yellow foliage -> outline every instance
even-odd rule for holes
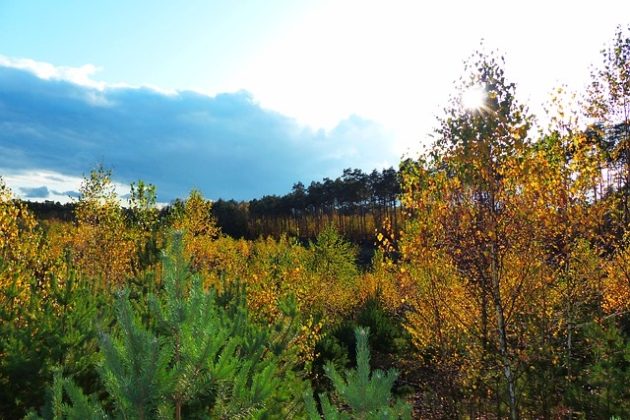
[[[85,178],[81,188],[81,197],[77,205],[75,214],[77,222],[75,227],[70,233],[68,243],[70,250],[73,264],[82,275],[101,281],[103,286],[109,286],[113,284],[120,284],[126,279],[132,276],[136,258],[136,245],[131,234],[126,225],[123,212],[111,180],[111,173],[100,167],[90,173],[89,177]]]
[[[630,233],[626,233],[626,239],[605,266],[604,301],[604,308],[608,313],[630,311]]]
[[[193,268],[199,270],[210,269],[216,256],[212,247],[212,242],[219,236],[220,232],[211,214],[211,209],[212,205],[210,201],[205,199],[198,190],[193,190],[185,202],[182,208],[176,209],[177,213],[173,222],[173,229],[184,231],[184,242],[187,253],[191,259]]]
[[[14,200],[10,191],[0,177],[0,305],[19,305],[27,300],[33,284],[37,287],[39,293],[46,294],[52,277],[59,278],[66,268],[62,258],[46,240],[35,219],[23,203]]]

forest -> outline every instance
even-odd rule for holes
[[[391,220],[395,231],[401,213],[397,197],[400,193],[399,172],[393,168],[374,170],[368,174],[359,169],[343,169],[343,174],[335,179],[325,178],[321,181],[314,181],[306,188],[302,182],[295,183],[290,193],[281,196],[267,195],[259,199],[240,201],[219,199],[212,204],[211,212],[223,234],[236,238],[254,239],[270,236],[277,238],[284,234],[306,241],[314,239],[325,226],[334,225],[344,237],[356,243],[374,243],[374,233],[386,219]],[[25,202],[37,219],[54,219],[74,222],[76,202],[60,203],[47,200],[43,202]],[[158,218],[166,218],[176,208],[184,205],[184,200],[177,199],[160,209]]]
[[[115,194],[110,170],[100,166],[84,178],[78,201],[63,211],[44,213],[41,206],[19,200],[0,182],[0,417],[10,419],[196,418],[423,419],[630,419],[630,27],[619,27],[591,72],[591,83],[580,93],[559,86],[541,115],[534,116],[520,100],[500,54],[482,47],[468,59],[427,149],[420,157],[403,159],[399,168],[368,173],[350,169],[337,179],[296,185],[287,196],[269,196],[246,203],[212,202],[195,190],[163,211],[156,207],[156,187],[141,181],[133,182],[127,203]],[[370,263],[359,262],[360,241],[375,243]],[[470,107],[461,97],[474,88],[484,93],[478,106]]]

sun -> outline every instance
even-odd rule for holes
[[[465,109],[470,110],[477,110],[482,108],[485,104],[487,96],[487,92],[485,90],[482,86],[472,86],[463,93],[461,97],[461,102]]]

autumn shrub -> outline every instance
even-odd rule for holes
[[[612,256],[605,264],[604,293],[604,307],[607,312],[611,313],[628,311],[630,308],[630,230],[626,233],[625,237],[616,248]]]
[[[254,321],[249,314],[243,288],[234,282],[218,294],[215,289],[205,290],[201,277],[190,269],[180,236],[176,235],[165,256],[163,264],[164,288],[160,293],[148,296],[150,318],[144,319],[134,307],[126,290],[118,292],[114,308],[116,325],[112,330],[103,329],[99,341],[101,362],[99,367],[100,391],[89,397],[64,370],[64,375],[57,374],[50,393],[48,408],[41,411],[44,418],[62,418],[75,415],[123,416],[137,418],[173,417],[177,418],[294,416],[302,410],[301,396],[305,385],[296,368],[297,359],[292,344],[300,327],[294,302],[287,300],[281,304],[282,315],[271,325]],[[98,398],[102,390],[107,394],[107,399]]]
[[[137,264],[138,256],[133,236],[127,227],[124,213],[119,201],[111,176],[111,172],[100,165],[84,179],[80,189],[80,196],[75,209],[76,225],[70,235],[68,246],[73,266],[84,276],[91,278],[102,287],[107,288],[113,285],[120,285],[134,274],[133,269]]]

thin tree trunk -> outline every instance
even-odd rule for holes
[[[507,387],[510,410],[510,418],[513,420],[518,420],[518,415],[516,397],[516,389],[514,376],[512,371],[507,342],[507,334],[502,302],[500,288],[498,266],[496,259],[496,244],[494,244],[492,265],[491,269],[492,277],[492,290],[493,298],[497,319],[497,330],[499,338],[499,350],[503,366],[503,370],[507,383]]]

